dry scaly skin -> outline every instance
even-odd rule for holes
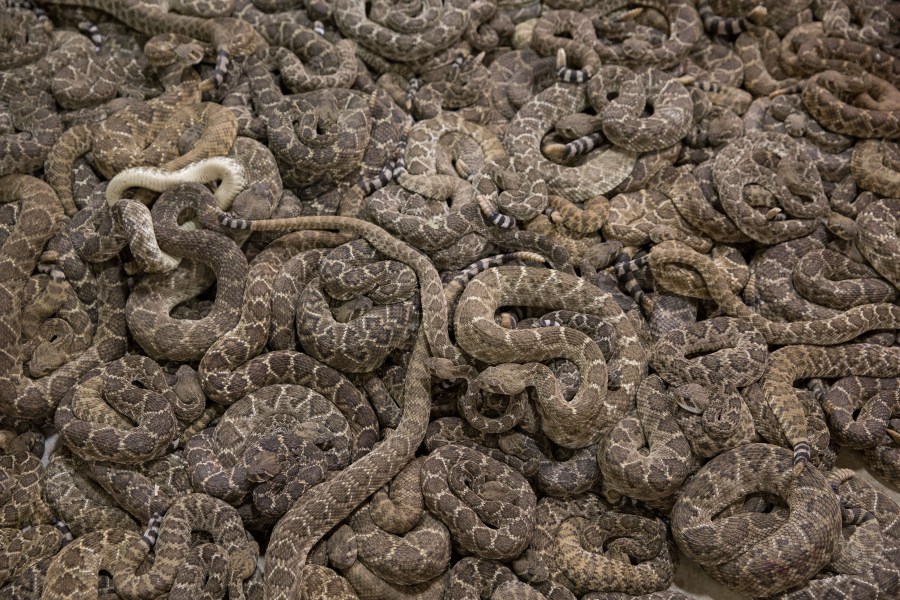
[[[150,35],[156,35],[166,33],[180,33],[216,45],[216,68],[214,79],[215,84],[221,83],[227,72],[229,60],[252,54],[256,49],[265,45],[264,41],[250,25],[237,19],[221,17],[208,19],[180,15],[176,13],[165,12],[149,5],[129,0],[63,0],[57,3],[66,6],[84,6],[98,9],[110,14],[131,27]]]
[[[897,230],[900,202],[895,197],[874,202],[863,210],[858,217],[857,239],[856,243],[861,252],[875,269],[886,279],[896,286],[900,283],[900,270],[897,265],[896,259],[899,241]]]
[[[850,167],[854,178],[860,187],[873,191],[885,197],[894,198],[900,197],[900,176],[898,172],[900,168],[900,154],[897,143],[884,140],[868,140],[859,143],[853,150],[853,156]]]
[[[748,444],[725,452],[707,463],[685,487],[672,512],[673,535],[680,549],[700,564],[710,576],[734,589],[761,596],[773,594],[804,582],[827,563],[840,535],[840,512],[838,498],[822,475],[814,469],[807,469],[797,478],[791,478],[791,452],[785,449],[764,444]],[[771,513],[742,511],[741,503],[746,496],[755,493],[771,494],[783,499],[789,508],[789,515],[781,509]],[[737,512],[713,521],[713,517],[737,501]]]
[[[582,201],[606,193],[620,183],[629,175],[636,159],[635,153],[614,147],[593,153],[580,165],[570,167],[556,163],[544,157],[541,150],[543,136],[552,130],[560,118],[583,111],[590,105],[586,85],[556,83],[530,100],[511,121],[503,142],[504,146],[513,159],[513,165],[517,172],[525,174],[535,173],[532,177],[546,180],[549,192],[560,195],[574,201]]]
[[[349,524],[338,529],[328,541],[329,562],[341,571],[359,593],[376,594],[382,597],[414,597],[419,594],[429,597],[439,597],[446,586],[446,578],[441,576],[447,571],[450,562],[451,538],[447,527],[425,510],[420,478],[423,459],[417,459],[412,461],[386,486],[374,494],[368,506],[363,506],[351,518]]]
[[[479,274],[467,286],[456,311],[455,329],[459,345],[472,357],[497,366],[494,371],[495,389],[503,387],[506,393],[514,393],[525,386],[536,385],[540,397],[538,408],[543,418],[543,430],[553,439],[564,446],[577,448],[596,443],[602,433],[627,411],[637,391],[637,385],[646,368],[645,351],[626,316],[610,297],[598,289],[573,276],[558,272],[524,267],[502,267]],[[603,318],[617,330],[618,336],[609,370],[595,343],[577,330],[563,327],[550,327],[528,330],[507,330],[495,324],[493,316],[497,308],[507,304],[546,306],[549,298],[562,309],[594,314]],[[578,395],[568,404],[562,399],[546,367],[538,363],[502,365],[511,361],[537,361],[564,356],[577,364],[582,377]],[[614,389],[607,390],[609,372],[615,375]]]
[[[118,594],[131,598],[152,598],[169,590],[173,584],[178,571],[191,548],[191,531],[207,531],[212,537],[214,542],[225,550],[229,556],[230,575],[228,579],[229,596],[240,600],[244,598],[243,581],[253,575],[257,567],[258,546],[244,529],[237,511],[221,501],[204,494],[187,494],[176,499],[166,512],[159,527],[159,537],[154,548],[155,559],[151,568],[139,574],[134,570],[147,555],[148,547],[133,543],[126,550],[126,557],[113,574],[114,584]]]
[[[33,417],[51,413],[61,398],[81,375],[96,366],[119,357],[125,351],[124,298],[123,282],[117,266],[106,264],[101,271],[100,322],[91,346],[87,351],[49,375],[34,381],[23,375],[19,328],[20,301],[19,291],[36,264],[44,243],[54,232],[62,216],[62,208],[55,194],[48,185],[34,178],[21,175],[11,175],[0,180],[0,193],[6,201],[23,201],[23,209],[14,232],[5,242],[0,263],[4,285],[0,287],[3,302],[8,308],[2,326],[0,360],[3,376],[0,380],[0,396],[3,413]]]
[[[833,463],[822,401],[841,439],[860,447],[873,473],[897,482],[899,424],[890,413],[894,337],[896,284],[894,204],[856,186],[890,197],[891,161],[878,158],[879,142],[858,143],[854,137],[889,133],[897,107],[894,44],[884,4],[701,2],[643,0],[632,11],[620,0],[547,0],[545,8],[532,0],[337,3],[310,0],[300,9],[275,0],[239,7],[228,0],[177,0],[169,7],[118,0],[52,0],[49,17],[90,34],[52,29],[45,13],[14,10],[0,28],[0,72],[1,128],[17,172],[35,170],[58,120],[70,128],[44,165],[70,222],[48,241],[59,215],[37,221],[29,203],[0,203],[1,257],[21,270],[5,290],[16,303],[3,351],[12,355],[4,396],[14,414],[44,420],[56,409],[63,442],[90,462],[54,453],[47,504],[76,519],[78,531],[131,528],[175,504],[157,566],[107,577],[94,559],[121,551],[92,532],[50,572],[51,594],[138,597],[356,597],[470,597],[571,599],[574,591],[593,599],[666,588],[672,572],[661,524],[639,508],[612,512],[598,500],[640,499],[658,513],[678,501],[697,512],[710,490],[681,485],[701,461],[741,455],[739,470],[756,463],[763,481],[808,489],[807,453],[821,469]],[[890,598],[900,584],[889,510],[837,470],[827,474],[845,529],[832,548],[778,536],[760,558],[801,567],[778,597],[807,600],[829,593]],[[170,191],[150,212],[147,189],[107,211],[101,181],[127,166],[197,169],[197,157],[227,154],[242,164],[251,185],[214,196],[194,185]],[[232,542],[248,541],[235,515],[264,534],[286,512],[272,539],[267,583],[245,551],[237,561],[217,543],[194,546],[175,524],[191,489],[185,443],[198,486],[227,498],[236,509],[209,498],[197,511],[230,515]],[[716,525],[749,521],[762,528],[791,521],[768,487],[714,511]],[[143,356],[117,361],[129,342],[123,314],[125,283],[114,260],[94,271],[84,261],[115,257],[129,242],[130,305],[149,318],[132,320],[132,334],[164,367]],[[15,571],[0,597],[35,597],[53,561],[48,556]],[[417,497],[402,523],[387,524],[378,487]],[[792,483],[788,450],[747,458],[753,436],[795,447]],[[485,555],[516,555],[508,567],[484,558],[459,560],[448,572],[451,545]],[[880,375],[859,391],[846,379],[828,390],[818,377],[860,372]],[[200,262],[219,257],[217,301],[191,290],[213,281]],[[765,587],[764,575],[749,563],[731,585]],[[131,561],[143,560],[150,545],[120,533]],[[236,131],[273,145],[240,155]],[[541,60],[529,49],[507,64],[508,44],[564,55]],[[290,412],[298,399],[323,408],[311,421]],[[79,23],[93,5],[122,22]],[[457,494],[493,529],[473,528]],[[113,199],[135,182],[129,170],[112,184]],[[325,214],[372,217],[403,241],[363,222]],[[647,314],[649,326],[606,268],[615,260],[619,283]],[[174,267],[170,251],[189,260],[166,278],[147,275]],[[742,32],[747,72],[728,38]],[[748,540],[743,535],[716,537],[717,551]],[[38,123],[16,122],[23,106],[39,111]],[[420,463],[428,463],[429,500],[421,496]],[[127,25],[157,36],[143,48]],[[292,233],[266,247],[279,233],[297,227],[336,230]],[[452,507],[438,519],[422,514],[430,504]],[[236,50],[251,60],[228,65],[225,51]],[[501,266],[545,261],[557,270]],[[612,153],[594,152],[606,136],[614,142]],[[218,214],[237,191],[232,218]],[[794,390],[793,381],[812,378],[809,391]],[[574,109],[560,90],[582,94]],[[593,195],[599,180],[613,198]],[[424,434],[428,453],[413,461]],[[22,253],[22,232],[37,236]],[[771,299],[794,284],[798,295]],[[121,370],[135,358],[148,368]],[[11,542],[2,559],[18,561]],[[734,565],[716,562],[721,578]]]
[[[400,422],[391,436],[369,454],[355,462],[332,479],[314,488],[292,507],[276,526],[267,551],[266,588],[266,600],[295,598],[303,583],[303,567],[309,552],[317,540],[402,469],[412,457],[424,436],[428,420],[430,400],[430,376],[426,367],[427,353],[424,332],[421,328],[407,370],[404,391],[404,411]]]
[[[530,542],[533,528],[536,497],[524,477],[473,448],[449,444],[440,447],[431,452],[422,467],[421,486],[426,505],[451,531],[459,547],[478,556],[495,559],[508,560],[517,557]]]
[[[679,489],[696,465],[688,441],[668,408],[668,399],[665,385],[659,377],[651,375],[643,380],[638,392],[636,416],[628,416],[619,421],[605,438],[597,453],[607,497],[619,494],[639,499],[649,503],[669,497]]]
[[[469,21],[468,7],[463,0],[449,0],[443,3],[429,5],[418,18],[412,18],[400,10],[391,11],[389,5],[380,5],[380,14],[367,14],[365,3],[358,0],[340,0],[334,7],[335,20],[342,32],[362,45],[389,59],[399,61],[413,61],[425,58],[451,45],[461,37]],[[405,20],[409,20],[416,30],[411,32]]]

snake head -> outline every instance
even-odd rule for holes
[[[358,544],[356,534],[350,526],[345,524],[340,526],[328,540],[326,544],[329,562],[336,568],[341,570],[348,569],[357,561]]]
[[[539,583],[549,580],[549,568],[546,563],[543,556],[532,548],[528,548],[522,555],[511,563],[512,568],[519,577],[525,581],[531,583]]]
[[[622,49],[626,58],[632,61],[644,61],[652,54],[652,46],[648,41],[635,38],[627,38],[622,44]]]
[[[828,215],[822,218],[827,229],[834,235],[843,240],[851,240],[855,239],[857,232],[857,228],[856,221],[833,211],[829,211]]]
[[[439,379],[447,379],[451,380],[464,379],[471,383],[476,378],[477,372],[473,367],[466,365],[459,365],[446,358],[433,357],[426,360],[426,364],[433,376]]]
[[[895,444],[900,445],[900,432],[894,430],[889,428],[890,429],[886,429],[885,433],[892,439]]]
[[[592,115],[584,113],[573,113],[562,117],[557,121],[554,127],[555,132],[566,141],[570,141],[587,136],[599,130],[602,124],[602,116]]]
[[[280,472],[282,467],[280,458],[277,452],[262,450],[252,453],[252,461],[248,461],[247,474],[247,479],[255,483],[261,483],[272,478]]]
[[[529,384],[530,379],[528,366],[514,363],[508,363],[487,368],[478,375],[476,381],[480,389],[506,395],[513,395],[523,392]]]
[[[702,385],[695,383],[689,383],[672,388],[671,392],[677,405],[688,412],[699,415],[704,413],[710,403],[710,399],[709,392]]]
[[[513,169],[512,163],[508,157],[498,158],[493,158],[485,162],[485,169],[489,174],[491,181],[498,187],[505,190],[515,190],[522,189],[524,184],[522,175]]]
[[[718,383],[710,388],[708,398],[712,400],[703,412],[702,421],[702,426],[705,432],[712,437],[720,439],[725,439],[733,435],[739,426],[742,402],[741,396],[733,385],[724,383]]]
[[[540,459],[544,458],[534,439],[519,432],[511,432],[500,436],[498,443],[499,448],[505,453],[523,460],[536,459]]]
[[[503,483],[499,481],[494,481],[488,480],[480,483],[476,488],[478,495],[482,500],[490,502],[513,502],[516,498],[516,494]]]
[[[231,553],[229,557],[232,565],[232,577],[240,582],[249,578],[254,574],[258,566],[259,547],[255,540],[248,539],[247,545],[234,552]]]
[[[851,68],[848,75],[834,70],[829,70],[823,71],[814,76],[813,80],[830,92],[837,95],[846,94],[860,94],[866,91],[866,80],[862,74]]]

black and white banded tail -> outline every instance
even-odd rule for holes
[[[565,50],[561,48],[557,52],[556,63],[558,79],[566,83],[583,83],[589,80],[592,75],[587,69],[574,69],[568,66]]]
[[[157,512],[152,515],[148,523],[148,527],[143,534],[141,539],[147,546],[151,550],[155,547],[159,534],[160,527],[163,516],[163,513]]]
[[[103,44],[103,36],[95,24],[89,21],[82,21],[78,23],[78,29],[88,36],[94,45],[96,50],[99,50]]]
[[[67,524],[63,521],[59,519],[54,516],[50,516],[50,523],[62,533],[63,538],[61,546],[65,546],[74,540],[74,536]]]
[[[653,305],[652,299],[645,293],[636,277],[636,273],[642,269],[648,264],[648,260],[646,252],[641,251],[633,260],[626,252],[619,254],[614,263],[614,272],[619,283],[626,292],[638,305],[646,314],[652,313]]]
[[[223,83],[224,79],[227,74],[230,61],[229,53],[223,49],[219,49],[216,54],[216,59],[215,70],[213,76],[213,81],[217,87]]]
[[[550,145],[545,149],[545,154],[552,155],[548,157],[560,160],[564,160],[587,154],[604,143],[605,138],[602,132],[595,132],[566,143]]]
[[[734,36],[761,24],[767,15],[767,10],[765,6],[758,6],[751,10],[746,17],[722,17],[715,13],[707,0],[701,0],[698,4],[698,11],[705,30],[715,36]]]
[[[799,442],[793,446],[793,466],[794,464],[793,472],[795,476],[799,476],[803,471],[807,464],[809,463],[811,451],[809,444],[805,442]]]

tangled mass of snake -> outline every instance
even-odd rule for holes
[[[272,600],[307,599],[540,600],[684,600],[690,591],[675,572],[689,564],[726,598],[873,600],[900,598],[900,109],[900,2],[884,0],[6,0],[0,6],[0,600]]]

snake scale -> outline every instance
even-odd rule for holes
[[[900,598],[900,94],[900,14],[888,0],[142,0],[3,0],[0,14],[0,600],[291,600],[296,598],[474,600],[683,600],[688,597],[874,600]]]

